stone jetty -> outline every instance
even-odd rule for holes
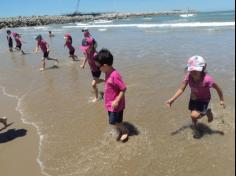
[[[0,18],[0,29],[5,28],[23,27],[32,26],[41,26],[51,24],[62,24],[69,23],[82,22],[96,20],[108,20],[121,19],[133,17],[138,17],[142,16],[144,17],[151,16],[172,15],[179,15],[187,12],[179,11],[172,11],[170,12],[164,12],[144,13],[98,13],[78,14],[63,15],[55,16],[46,16],[48,15],[42,16],[29,16],[31,17],[23,16],[2,18]]]

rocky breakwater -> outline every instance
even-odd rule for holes
[[[58,16],[36,16],[24,17],[20,16],[16,17],[0,18],[0,29],[5,28],[23,27],[30,26],[39,26],[51,24],[61,24],[78,22],[85,21],[104,19],[102,20],[122,19],[132,17],[137,17],[144,16],[142,17],[150,16],[171,15],[178,15],[185,12],[156,12],[154,13],[99,13],[79,14],[64,15]]]

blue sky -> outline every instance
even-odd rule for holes
[[[118,12],[144,12],[165,11],[179,9],[193,9],[199,11],[204,11],[227,10],[234,10],[235,4],[235,0],[80,0],[79,11],[84,12],[109,12],[113,11]],[[0,0],[0,17],[15,16],[20,16],[43,15],[57,15],[74,12],[76,8],[77,0]]]

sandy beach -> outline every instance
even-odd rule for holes
[[[27,55],[15,52],[9,54],[5,37],[5,30],[0,30],[0,115],[8,117],[8,121],[11,125],[0,131],[0,176],[133,176],[223,176],[234,176],[235,170],[235,37],[234,13],[228,12],[225,17],[225,13],[217,13],[219,19],[217,24],[213,21],[216,17],[215,13],[203,13],[188,19],[181,17],[142,17],[110,21],[96,21],[84,23],[42,26],[38,27],[15,28],[11,29],[20,33],[24,41],[23,48]],[[64,41],[63,36],[69,32],[73,38],[73,43],[76,48],[76,54],[82,59],[82,54],[78,49],[82,39],[81,29],[87,26],[98,43],[98,50],[104,47],[110,49],[115,58],[114,67],[119,70],[127,86],[126,98],[127,102],[124,118],[127,126],[130,130],[130,136],[128,142],[124,143],[117,142],[114,138],[114,133],[108,125],[107,113],[105,112],[102,100],[92,104],[91,74],[87,65],[83,71],[80,67],[81,62],[72,62],[68,55],[68,50],[63,48]],[[187,107],[189,99],[189,88],[170,110],[164,106],[164,102],[173,95],[183,78],[187,59],[194,54],[199,54],[205,57],[208,63],[207,70],[223,89],[227,108],[221,110],[216,92],[212,89],[212,100],[210,105],[215,116],[213,123],[208,123],[206,118],[201,119],[199,124],[203,134],[202,138],[197,140],[192,137],[191,121]],[[53,62],[48,61],[44,72],[39,71],[42,53],[33,53],[35,46],[34,36],[40,33],[50,45],[50,56],[58,58],[60,62],[57,68],[53,67]],[[52,30],[56,37],[48,38],[48,30]],[[103,91],[103,85],[99,85],[99,90]]]

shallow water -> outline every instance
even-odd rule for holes
[[[8,54],[3,31],[0,32],[0,85],[4,87],[9,95],[17,95],[19,102],[19,109],[22,113],[23,120],[37,126],[40,137],[40,159],[43,172],[51,176],[78,176],[82,175],[113,176],[123,175],[134,176],[154,176],[158,175],[167,176],[184,176],[193,175],[210,176],[234,175],[234,155],[235,119],[235,30],[234,25],[217,27],[209,25],[205,27],[162,28],[149,26],[141,28],[137,27],[106,27],[107,23],[100,27],[91,27],[91,32],[98,42],[98,49],[105,47],[110,49],[115,58],[114,67],[120,71],[128,87],[126,96],[127,106],[125,113],[125,120],[132,132],[128,142],[124,144],[115,141],[113,131],[108,127],[107,115],[104,110],[102,100],[95,104],[91,103],[92,91],[91,86],[91,76],[87,66],[85,70],[80,69],[80,63],[73,63],[67,56],[68,51],[63,48],[63,35],[68,32],[72,34],[74,41],[74,46],[78,46],[82,38],[81,26],[73,24],[54,26],[23,28],[14,29],[21,33],[25,42],[23,48],[28,54],[22,56],[16,52]],[[184,76],[184,69],[187,59],[194,54],[199,54],[206,58],[208,65],[208,71],[222,88],[224,92],[227,109],[222,110],[218,104],[218,98],[216,92],[212,91],[213,96],[211,107],[215,115],[214,123],[208,124],[206,119],[201,120],[200,125],[204,135],[199,141],[192,138],[191,123],[187,106],[189,95],[189,90],[175,103],[171,110],[164,108],[164,102],[175,92]],[[51,56],[59,58],[60,62],[59,68],[52,67],[52,62],[47,63],[48,68],[44,73],[39,72],[41,54],[33,54],[35,44],[32,37],[40,32],[51,46]],[[155,24],[157,19],[134,19],[109,22],[113,24],[138,23],[144,25],[143,20]],[[49,29],[54,32],[55,37],[50,39],[46,36]],[[233,17],[227,16],[225,23],[234,21]],[[185,19],[174,17],[173,21],[179,20],[182,24]],[[162,23],[166,23],[168,19],[162,18]],[[201,20],[209,24],[212,20]],[[82,56],[78,49],[76,53]],[[172,17],[168,17],[169,24]],[[101,84],[98,89],[103,89]]]

